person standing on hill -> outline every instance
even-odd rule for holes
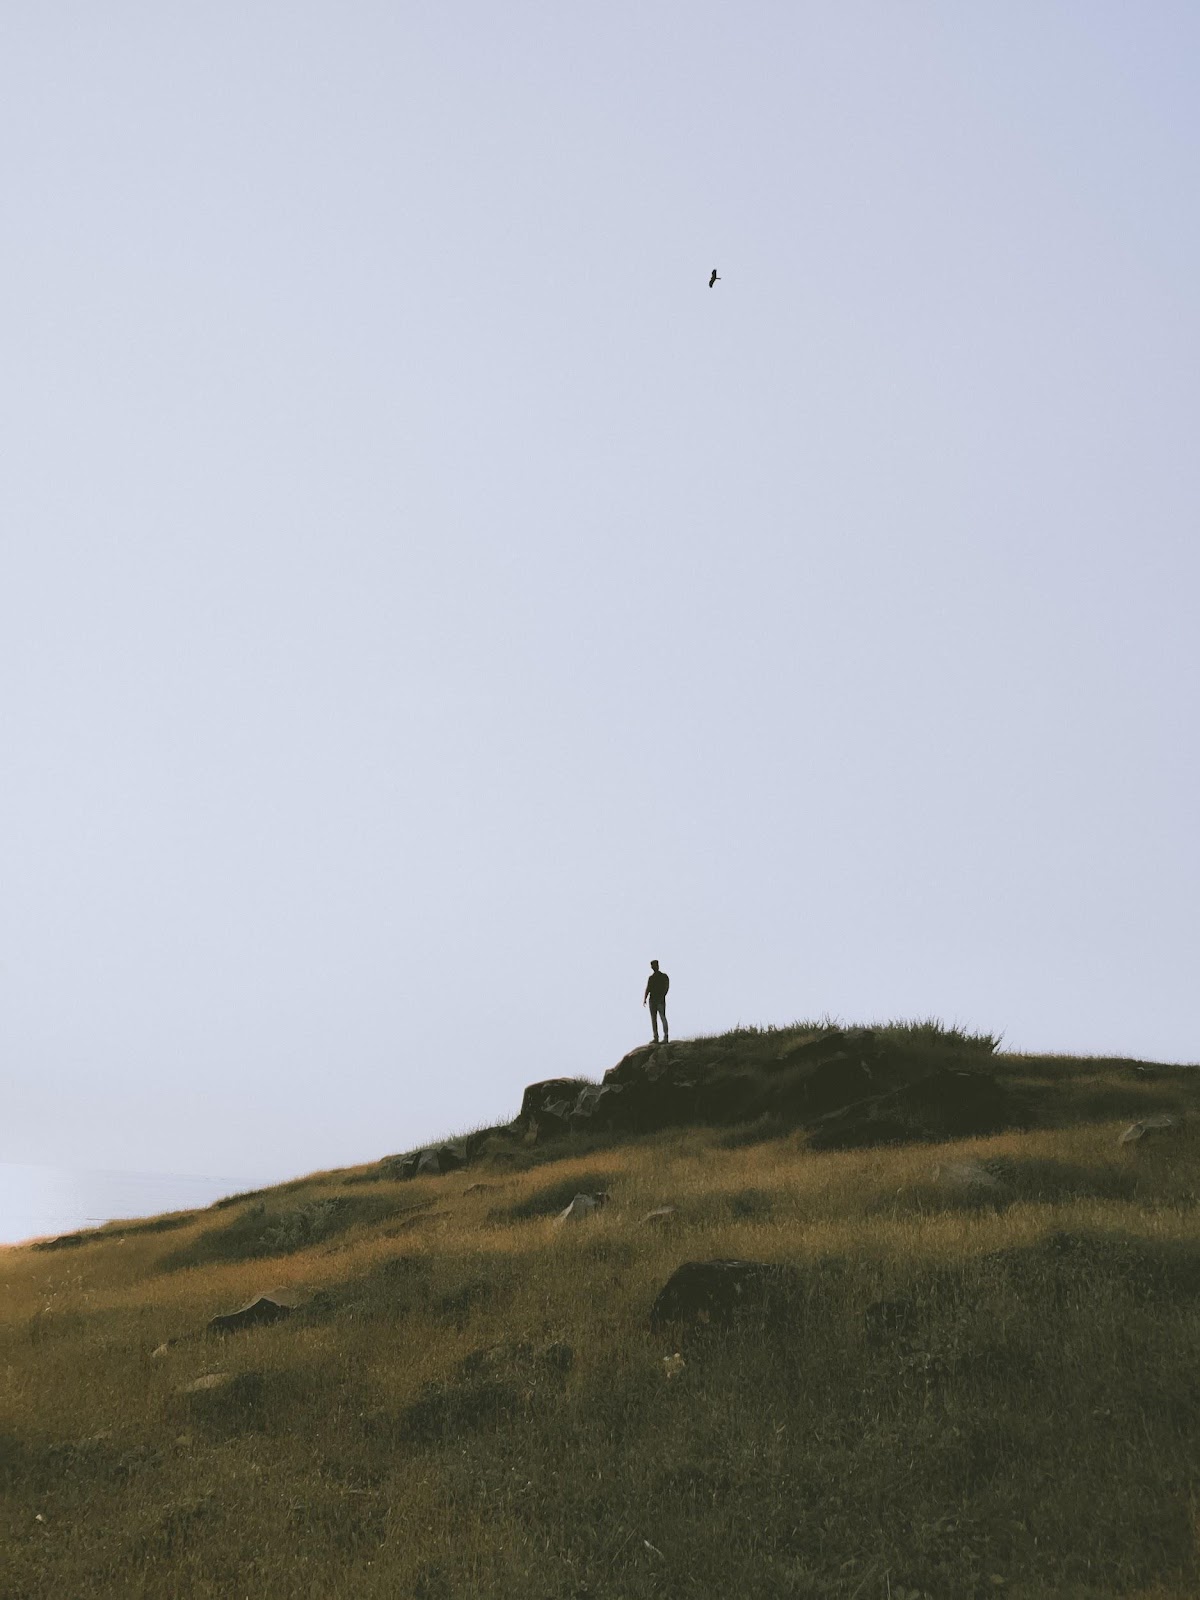
[[[663,1033],[663,1043],[670,1042],[665,1007],[665,1001],[669,986],[669,976],[660,970],[658,960],[652,960],[650,964],[652,970],[646,986],[643,998],[643,1005],[649,1003],[654,1043],[658,1043],[658,1022],[661,1017]]]

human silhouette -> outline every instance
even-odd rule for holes
[[[643,1005],[649,1003],[652,1026],[653,1040],[658,1043],[658,1022],[661,1018],[663,1033],[663,1043],[669,1042],[668,1026],[665,1009],[665,1001],[669,986],[669,976],[660,970],[658,960],[652,960],[650,964],[652,970],[647,982],[643,998]]]
[[[711,289],[717,281],[721,281],[715,267],[711,274],[708,286]]]

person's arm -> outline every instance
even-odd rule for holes
[[[649,993],[650,983],[648,979],[643,997],[643,1005],[646,1005]]]

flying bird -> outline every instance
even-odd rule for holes
[[[710,289],[714,286],[715,282],[720,281],[719,276],[715,268],[713,268],[708,285]]]

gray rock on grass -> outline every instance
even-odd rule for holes
[[[1140,1141],[1148,1135],[1156,1135],[1163,1132],[1176,1131],[1182,1126],[1182,1118],[1175,1114],[1167,1113],[1160,1113],[1149,1116],[1134,1123],[1119,1136],[1118,1144],[1123,1145]]]
[[[594,1215],[608,1200],[607,1192],[602,1191],[594,1194],[577,1193],[565,1209],[555,1218],[556,1226],[584,1220]]]

